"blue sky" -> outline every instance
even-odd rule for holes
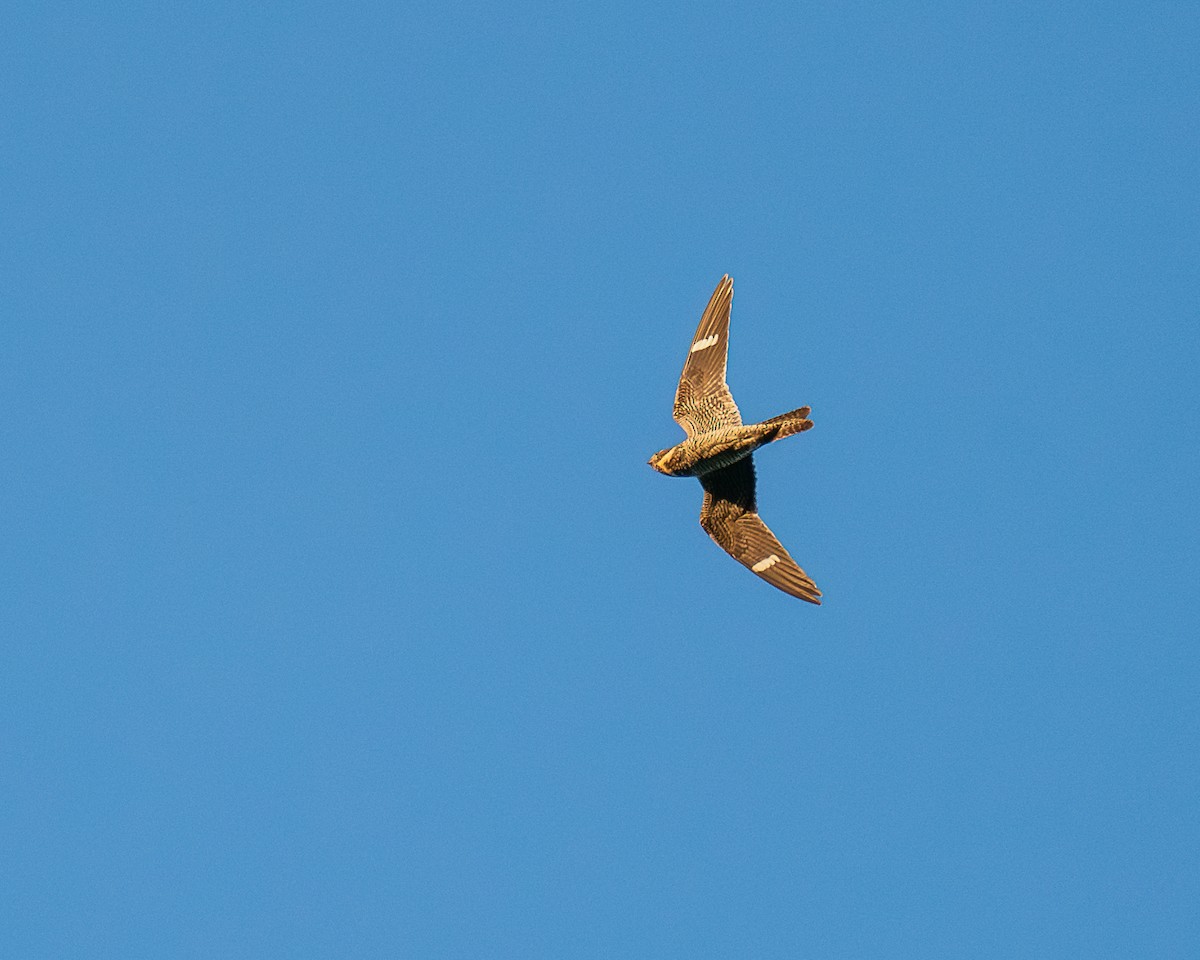
[[[3,955],[22,958],[617,957],[1195,957],[1200,949],[1200,824],[1196,391],[1200,345],[1200,9],[1187,3],[617,4],[21,4],[4,14],[0,221],[3,562]],[[653,474],[645,458],[681,437],[669,408],[689,337],[722,273],[736,277],[728,379],[747,419],[810,403],[817,428],[759,455],[760,506],[767,521],[826,594],[818,609],[771,590],[720,552],[698,528],[699,485]]]

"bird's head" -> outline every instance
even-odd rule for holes
[[[652,455],[648,462],[649,465],[658,472],[669,475],[671,474],[672,458],[673,448],[668,448],[659,451]]]

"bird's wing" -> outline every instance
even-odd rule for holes
[[[796,563],[761,519],[756,511],[755,476],[751,457],[747,456],[731,465],[701,477],[705,495],[700,517],[701,525],[714,541],[733,557],[761,578],[786,593],[815,604],[820,604],[821,591]]]
[[[718,284],[703,314],[685,362],[674,402],[673,417],[690,436],[727,426],[738,426],[742,423],[738,409],[726,384],[727,338],[733,292],[733,280],[726,274]]]

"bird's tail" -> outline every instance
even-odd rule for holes
[[[813,422],[807,418],[811,411],[810,407],[805,406],[769,419],[764,421],[764,425],[772,426],[779,425],[778,432],[770,439],[778,440],[812,428]]]

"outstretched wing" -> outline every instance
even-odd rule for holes
[[[815,604],[820,604],[821,593],[756,513],[755,476],[751,457],[747,456],[731,465],[699,478],[706,492],[700,516],[701,525],[714,541],[733,557],[761,578],[786,593]]]
[[[718,284],[701,319],[684,365],[674,402],[673,417],[690,436],[711,431],[721,427],[741,425],[740,413],[725,382],[726,372],[728,331],[733,291],[733,280],[726,274]]]

